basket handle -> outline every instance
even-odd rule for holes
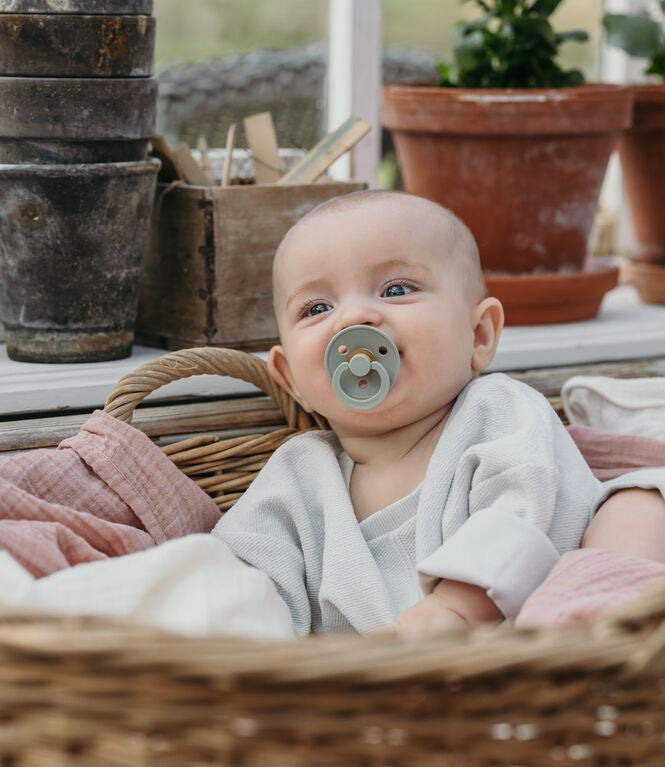
[[[136,406],[151,392],[173,381],[196,375],[209,374],[227,376],[243,380],[258,387],[276,403],[284,415],[289,427],[301,429],[317,427],[326,428],[325,420],[317,414],[309,414],[285,391],[274,382],[268,373],[266,363],[257,356],[239,350],[211,347],[200,347],[171,352],[145,364],[120,379],[107,399],[104,408],[105,412],[122,421],[130,423]]]

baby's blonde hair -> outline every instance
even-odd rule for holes
[[[487,294],[478,249],[474,236],[469,229],[452,211],[428,199],[397,190],[362,190],[336,197],[319,204],[302,217],[287,234],[277,250],[276,260],[289,238],[290,233],[312,222],[312,220],[322,215],[338,213],[348,209],[356,209],[360,206],[391,200],[402,201],[406,204],[418,206],[434,217],[441,228],[440,249],[442,258],[447,258],[463,280],[465,290],[471,301],[481,301]],[[439,242],[437,237],[436,250]]]

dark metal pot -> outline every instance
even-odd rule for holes
[[[40,141],[36,139],[22,139],[0,138],[0,163],[10,164],[21,163],[56,165],[71,163],[130,162],[145,160],[148,156],[149,139],[138,139],[134,141]]]
[[[69,14],[1,13],[0,18],[0,76],[88,77],[146,77],[152,75],[155,37],[155,19],[147,16],[112,16]]]
[[[5,326],[5,340],[9,357],[15,360],[41,362],[84,362],[124,358],[131,353],[138,302],[140,274],[149,236],[156,178],[160,163],[152,158],[144,162],[65,165],[0,165],[0,314]]]
[[[0,77],[0,137],[58,140],[130,140],[147,138],[154,134],[158,82],[151,78],[53,78],[31,77]]]
[[[21,163],[38,164],[97,163],[137,161],[147,159],[150,139],[115,141],[77,141],[0,138],[0,164],[12,164]]]
[[[121,14],[126,15],[136,14],[143,15],[151,15],[153,7],[153,0],[0,0],[0,13],[41,13],[107,15]]]

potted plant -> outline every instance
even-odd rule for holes
[[[491,289],[505,301],[508,321],[516,324],[581,319],[595,315],[604,293],[616,283],[617,273],[613,268],[594,269],[586,262],[587,246],[607,163],[621,132],[628,127],[631,115],[631,94],[623,87],[601,84],[585,84],[581,71],[563,69],[556,60],[563,42],[587,40],[584,31],[554,32],[550,17],[563,0],[461,0],[475,3],[481,17],[455,25],[453,63],[440,65],[439,85],[385,85],[383,91],[384,124],[391,132],[407,190],[446,205],[464,220],[478,240],[483,267]]]
[[[654,77],[654,81],[633,85],[634,107],[632,126],[621,138],[619,151],[628,203],[630,209],[637,248],[623,268],[624,277],[635,284],[643,300],[665,303],[665,218],[662,212],[665,172],[665,33],[662,20],[646,13],[606,14],[603,21],[608,43],[624,50],[629,56],[646,59],[644,74]],[[665,0],[660,0],[660,11],[665,14]]]

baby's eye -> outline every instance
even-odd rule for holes
[[[382,294],[383,297],[397,297],[406,295],[412,292],[412,288],[407,285],[401,283],[397,283],[391,285],[386,288]]]
[[[322,313],[329,311],[331,307],[323,302],[314,304],[307,308],[306,315],[309,316],[315,316]]]

